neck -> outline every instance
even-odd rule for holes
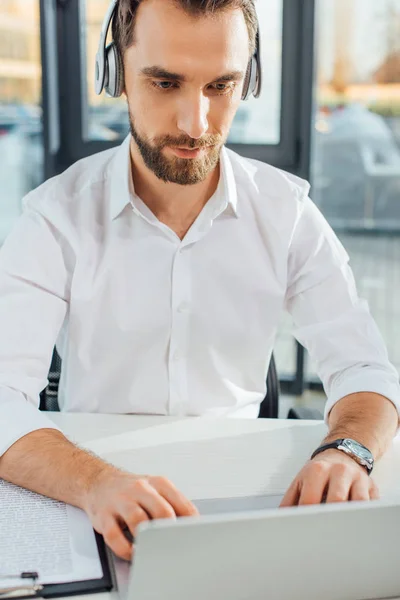
[[[156,177],[156,175],[147,168],[132,138],[131,143],[131,160],[133,181],[136,195],[148,206],[157,219],[170,227],[182,238],[200,213],[207,202],[215,192],[218,186],[220,175],[220,165],[208,176],[206,180],[198,184],[185,186],[172,183],[166,183]]]

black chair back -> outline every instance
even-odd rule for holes
[[[279,410],[279,400],[280,388],[274,355],[272,354],[268,371],[266,383],[267,387],[266,395],[260,406],[258,418],[278,418]]]

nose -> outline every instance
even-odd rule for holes
[[[209,125],[208,120],[208,115],[210,108],[210,100],[201,93],[194,97],[182,99],[179,109],[177,124],[179,130],[194,139],[200,139],[208,130]]]

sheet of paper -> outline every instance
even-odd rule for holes
[[[162,475],[169,478],[185,495],[192,499],[240,497],[250,495],[283,494],[296,474],[304,465],[309,458],[311,452],[321,440],[321,427],[306,427],[286,428],[254,432],[220,438],[200,439],[193,441],[171,441],[163,444],[101,454],[104,458],[119,467],[136,474],[149,475]]]
[[[18,585],[20,581],[3,577],[18,574],[24,571],[37,571],[39,575],[38,583],[47,584],[98,579],[104,577],[93,529],[89,519],[84,511],[61,502],[53,500],[11,484],[0,479],[0,588]]]

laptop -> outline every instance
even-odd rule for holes
[[[400,573],[398,556],[400,541],[400,499],[389,501],[357,502],[286,508],[256,508],[264,501],[279,506],[280,496],[262,500],[253,498],[198,501],[201,516],[168,520],[156,520],[142,523],[137,530],[135,554],[126,591],[123,596],[129,600],[260,600],[374,600],[400,597]]]
[[[201,516],[254,511],[274,508],[278,508],[283,498],[283,495],[263,495],[261,496],[250,496],[231,498],[203,499],[193,501],[193,502],[199,511]]]

